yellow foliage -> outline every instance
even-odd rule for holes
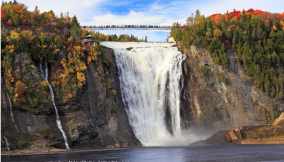
[[[214,29],[213,34],[214,38],[218,38],[222,36],[222,33],[220,29]]]
[[[32,39],[33,35],[32,31],[28,30],[25,30],[20,33],[22,37],[26,38],[27,39]]]
[[[8,53],[14,53],[15,49],[15,46],[12,44],[8,45],[7,44],[4,50]]]
[[[80,82],[84,82],[85,81],[85,77],[84,73],[80,72],[78,72],[76,73],[76,77],[79,83]]]
[[[59,79],[61,84],[63,85],[66,84],[67,78],[68,78],[68,72],[66,72],[66,70],[65,70],[59,74]],[[65,71],[65,72],[64,72]]]
[[[88,53],[87,64],[89,64],[93,61],[95,60],[96,53],[96,49],[93,47],[91,48],[90,49]]]
[[[16,81],[15,92],[15,97],[18,98],[22,97],[25,91],[26,87],[26,86],[22,81],[18,80]]]
[[[20,34],[17,32],[13,30],[10,32],[10,39],[13,40],[19,40]]]
[[[80,50],[82,50],[81,46],[77,45],[76,45],[72,48],[74,48],[74,52],[77,53],[81,53],[82,51]]]
[[[7,80],[8,78],[10,83],[11,81],[13,83],[14,82],[14,78],[12,73],[12,69],[8,69],[6,74]]]
[[[47,87],[48,85],[48,81],[46,80],[42,80],[44,81],[41,81],[40,85],[41,83],[41,86]]]
[[[86,66],[83,62],[80,62],[76,67],[76,71],[85,71],[87,67]]]
[[[25,6],[21,4],[17,4],[13,6],[13,11],[18,14],[22,14],[24,12],[25,8]]]

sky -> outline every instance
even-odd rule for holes
[[[170,25],[175,22],[183,23],[189,15],[192,15],[198,8],[202,14],[208,15],[216,13],[223,13],[227,11],[231,11],[234,9],[240,10],[253,8],[254,9],[259,9],[272,12],[284,12],[284,0],[16,0],[19,2],[24,3],[31,11],[37,6],[42,11],[53,10],[58,16],[61,13],[72,15],[70,16],[76,15],[81,25],[106,25],[141,24],[164,25]]]

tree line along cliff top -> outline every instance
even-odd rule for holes
[[[188,17],[186,25],[174,24],[171,31],[171,34],[175,39],[182,50],[190,49],[191,44],[199,48],[203,48],[208,50],[215,63],[221,65],[227,70],[230,64],[229,55],[231,51],[233,51],[233,55],[244,70],[247,75],[251,77],[254,84],[263,91],[272,97],[279,98],[283,98],[284,94],[284,13],[271,13],[259,10],[250,9],[250,10],[228,12],[224,14],[215,14],[208,17],[202,16],[198,10],[194,17]]]

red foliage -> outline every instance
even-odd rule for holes
[[[222,19],[227,20],[235,19],[238,20],[240,19],[241,15],[245,15],[256,16],[261,17],[267,19],[275,18],[280,19],[284,19],[284,13],[272,13],[256,9],[248,9],[250,10],[245,10],[241,11],[233,10],[235,11],[224,13],[226,14],[221,14],[219,13],[211,15],[210,18],[214,23],[219,23]]]
[[[279,19],[280,19],[284,20],[284,12],[281,13],[277,14],[276,13],[276,17]]]
[[[211,20],[215,23],[218,23],[222,20],[223,16],[222,14],[214,14],[210,16]]]

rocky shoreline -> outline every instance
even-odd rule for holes
[[[246,126],[230,130],[225,132],[224,136],[226,140],[227,141],[231,143],[238,144],[284,144],[284,113],[282,113],[279,117],[275,119],[272,125],[249,126]]]
[[[225,131],[219,131],[210,137],[205,140],[199,141],[194,143],[188,146],[217,145],[225,145],[230,144],[234,145],[253,144],[284,144],[284,113],[283,113],[276,119],[275,119],[272,125],[254,126],[246,126]],[[117,145],[110,145],[105,148],[94,149],[92,148],[75,148],[69,151],[64,150],[66,149],[50,148],[43,148],[25,149],[6,151],[2,151],[1,154],[4,155],[14,156],[19,155],[29,155],[50,154],[54,154],[72,152],[100,151],[111,150],[118,150],[132,148],[125,145],[125,147]]]

